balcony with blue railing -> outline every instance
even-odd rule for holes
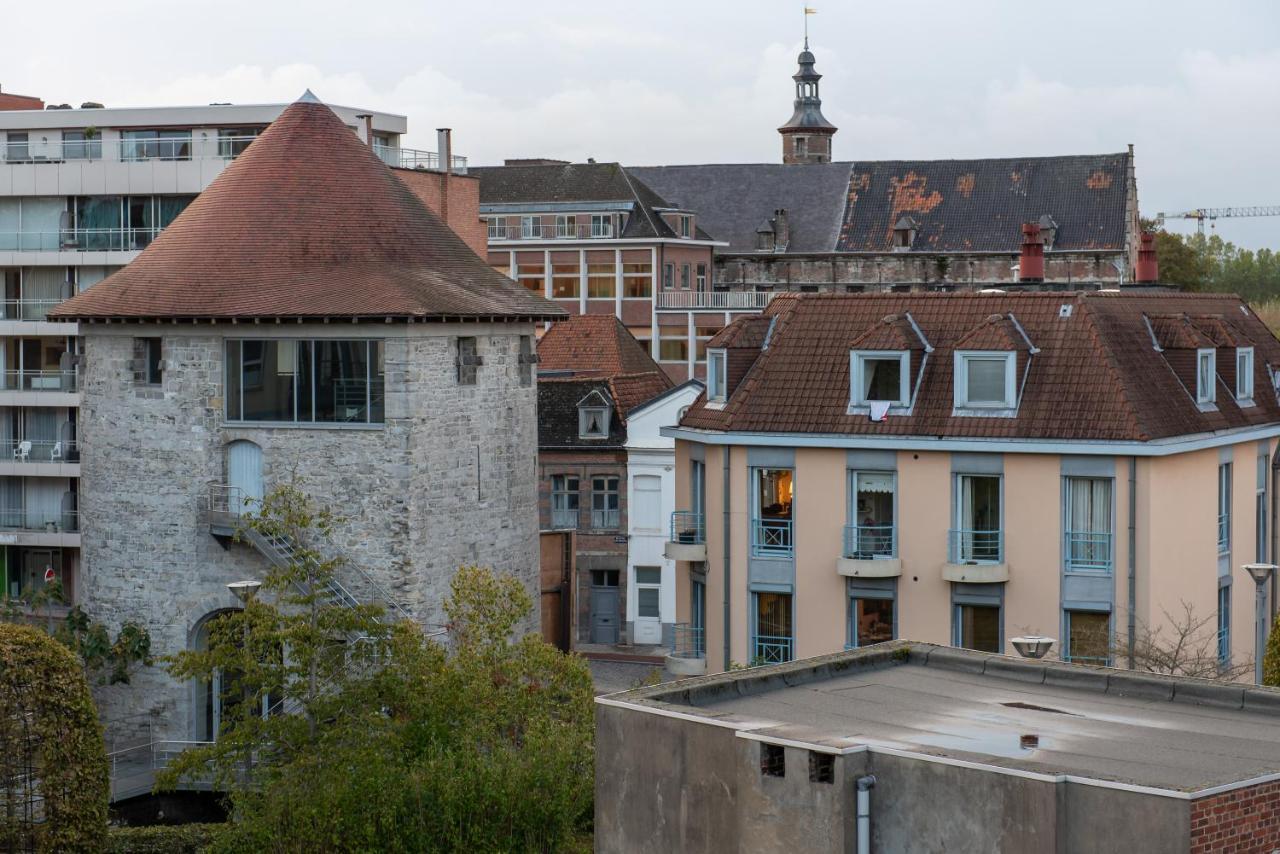
[[[666,658],[665,666],[672,673],[679,676],[702,675],[706,669],[705,631],[703,627],[684,623],[675,623],[672,628],[670,651]]]
[[[1066,571],[1071,572],[1105,574],[1110,575],[1113,569],[1112,548],[1112,534],[1107,532],[1066,531],[1065,536],[1065,553]]]
[[[1005,560],[1003,531],[999,529],[953,529],[948,532],[948,561],[943,568],[943,577],[946,581],[972,583],[986,583],[1005,582],[1009,580],[1009,570]]]
[[[751,519],[751,554],[756,557],[789,558],[794,557],[793,522],[790,518],[772,518],[767,517]]]
[[[837,573],[848,577],[871,578],[895,577],[901,574],[901,562],[898,558],[896,525],[891,523],[882,525],[845,525],[844,530],[843,549],[836,561]]]
[[[671,514],[670,527],[670,537],[664,549],[665,556],[671,560],[696,562],[705,561],[706,555],[704,514],[690,511],[676,511]]]
[[[787,636],[753,635],[751,639],[751,656],[750,665],[755,666],[761,666],[788,662],[793,659],[794,651],[794,638]]]

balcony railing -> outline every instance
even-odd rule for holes
[[[64,298],[51,298],[49,299],[8,299],[0,301],[0,319],[7,320],[44,320],[50,310],[63,302]]]
[[[553,529],[576,529],[578,526],[578,519],[579,511],[576,509],[553,509],[551,512],[551,521]]]
[[[73,509],[60,509],[40,510],[18,507],[20,508],[0,508],[0,529],[9,530],[52,533],[71,533],[78,532],[78,512]]]
[[[440,160],[438,152],[380,145],[375,143],[373,149],[376,155],[390,167],[399,168],[441,171]],[[460,174],[467,174],[467,158],[455,155],[451,157],[451,171]]]
[[[612,223],[572,224],[538,223],[506,225],[490,223],[488,229],[489,240],[536,240],[559,239],[608,239],[616,236]]]
[[[693,626],[687,623],[676,623],[673,627],[671,653],[672,657],[698,659],[705,658],[705,632],[703,627]]]
[[[889,559],[896,556],[896,525],[878,525],[844,526],[844,558],[866,560],[875,559]]]
[[[46,391],[73,392],[77,390],[77,376],[75,370],[21,370],[0,372],[0,390],[13,391]]]
[[[721,310],[763,310],[775,296],[775,292],[674,290],[662,290],[656,294],[656,308],[677,310],[698,309]]]
[[[751,547],[753,556],[764,557],[789,557],[793,555],[793,523],[791,519],[766,518],[752,519],[751,532]]]
[[[191,135],[162,138],[141,138],[117,139],[105,142],[99,137],[89,140],[71,140],[48,142],[14,142],[0,143],[0,162],[11,164],[46,164],[111,161],[117,162],[172,161],[187,161],[195,159],[216,159],[229,160],[238,157],[257,137],[253,135],[221,136],[196,146]]]
[[[674,511],[671,516],[671,523],[670,542],[689,545],[701,544],[705,543],[704,514],[687,511]]]
[[[147,247],[163,230],[159,227],[140,228],[88,229],[62,229],[51,231],[0,232],[0,251],[138,251]]]
[[[594,529],[617,529],[620,525],[620,511],[616,509],[610,509],[606,510],[591,510],[591,527]]]
[[[1091,532],[1067,531],[1065,535],[1066,567],[1069,571],[1107,573],[1111,573],[1113,565],[1111,552],[1112,534],[1108,532]]]
[[[0,461],[10,461],[24,463],[53,462],[69,462],[78,460],[78,450],[74,442],[70,440],[14,439],[0,442]]]
[[[794,639],[788,636],[753,635],[751,641],[751,665],[754,666],[784,663],[792,660]]]
[[[1003,534],[1001,530],[978,529],[951,529],[949,533],[949,562],[955,564],[1003,563]]]

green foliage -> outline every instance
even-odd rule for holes
[[[220,824],[187,824],[183,825],[163,825],[136,827],[112,827],[108,832],[104,854],[198,854],[209,850],[225,826]]]
[[[0,850],[99,851],[106,831],[109,788],[107,760],[96,710],[82,668],[73,653],[40,630],[27,626],[0,623]],[[34,821],[36,798],[43,821]]]
[[[1276,621],[1273,625],[1268,638],[1263,660],[1263,673],[1262,684],[1276,687],[1280,687],[1280,621]]]
[[[1203,236],[1198,234],[1186,236],[1161,230],[1155,234],[1161,281],[1178,285],[1187,290],[1235,293],[1248,301],[1264,301],[1280,298],[1280,254],[1270,249],[1250,250],[1240,248],[1216,235]]]

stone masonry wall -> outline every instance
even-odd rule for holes
[[[212,485],[226,482],[226,445],[233,440],[250,440],[262,447],[265,489],[292,480],[344,518],[333,539],[333,550],[368,573],[420,622],[443,623],[441,604],[457,566],[473,562],[516,573],[537,601],[536,389],[519,381],[519,334],[533,334],[532,325],[395,325],[336,327],[235,327],[149,326],[144,329],[86,326],[81,419],[83,602],[90,613],[112,626],[133,618],[149,628],[157,656],[188,648],[207,616],[238,605],[224,585],[245,578],[262,578],[268,561],[246,544],[220,545],[198,508]],[[386,425],[370,427],[242,427],[223,424],[223,337],[269,337],[384,337]],[[130,686],[102,690],[99,700],[108,721],[153,711],[164,738],[193,738],[196,686],[175,684],[159,666],[145,669]],[[164,378],[161,393],[133,385],[133,335],[163,335]],[[483,360],[475,387],[456,384],[456,334],[476,335]],[[341,578],[362,599],[373,595],[350,570]],[[525,629],[537,631],[536,609]]]

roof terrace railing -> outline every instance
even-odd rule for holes
[[[0,162],[8,164],[51,164],[81,162],[189,161],[196,159],[234,159],[246,150],[257,137],[253,135],[219,136],[207,143],[195,144],[190,134],[180,136],[114,139],[106,142],[99,137],[85,140],[66,140],[46,142],[14,141],[0,143]]]
[[[763,310],[775,296],[775,292],[735,291],[662,290],[656,294],[656,308],[671,310],[705,309],[714,310]]]
[[[612,222],[580,223],[552,223],[532,222],[509,224],[501,224],[490,220],[488,228],[488,239],[495,240],[609,239],[617,236]]]
[[[394,168],[441,171],[439,152],[382,145],[375,143],[373,149],[376,155],[387,165]],[[451,171],[458,174],[467,174],[467,157],[452,155],[451,160]]]

